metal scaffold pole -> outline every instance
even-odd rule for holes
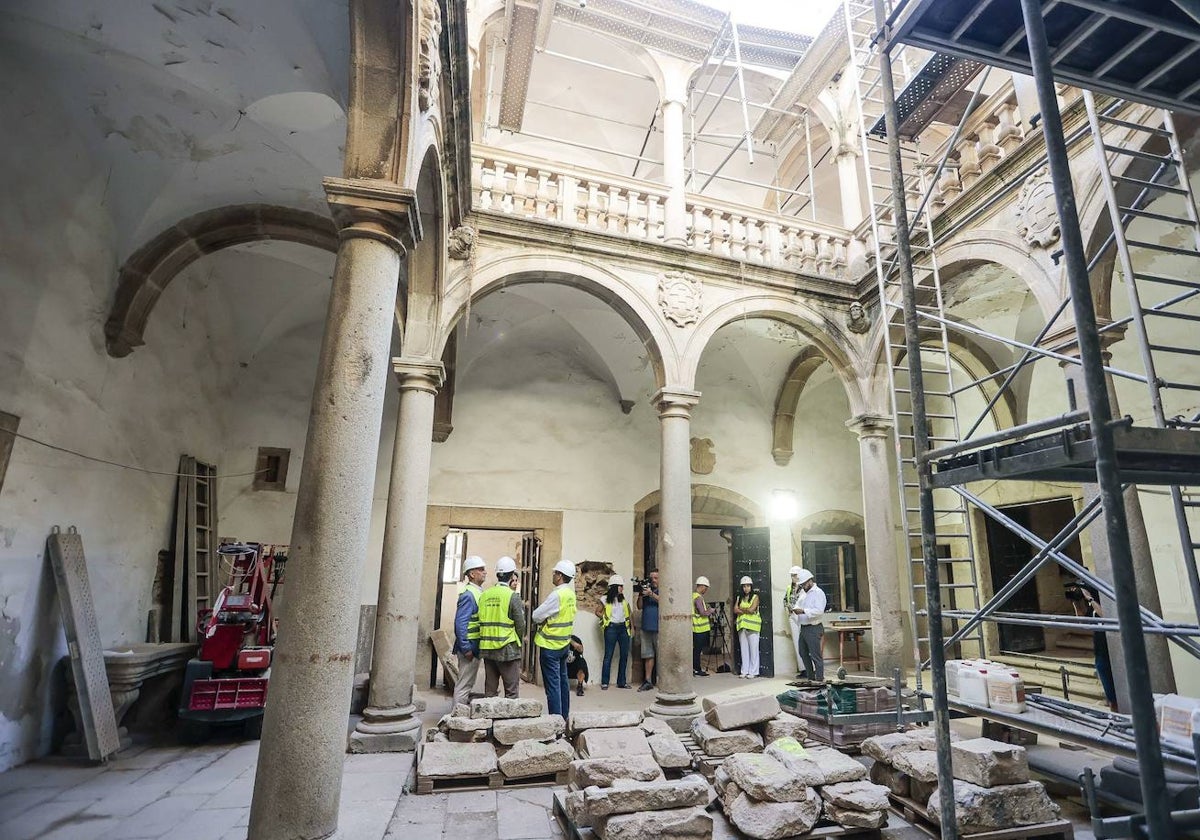
[[[929,420],[926,409],[922,353],[903,167],[897,117],[890,48],[885,30],[887,17],[883,0],[874,0],[875,18],[882,40],[879,58],[888,154],[890,160],[893,204],[896,222],[895,239],[905,326],[906,348],[910,380],[915,460],[918,478],[922,552],[925,583],[932,696],[936,742],[940,824],[943,839],[958,840],[950,746],[949,713],[943,639],[940,574],[931,467],[925,456],[930,449]]]
[[[1121,646],[1127,670],[1147,832],[1151,840],[1167,840],[1174,837],[1151,687],[1151,680],[1141,620],[1120,476],[1113,437],[1111,409],[1101,347],[1061,117],[1040,0],[1020,0],[1043,123],[1048,162],[1061,228],[1062,244],[1096,452],[1096,474],[1104,512],[1119,622]]]

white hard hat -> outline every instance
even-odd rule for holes
[[[615,585],[622,586],[626,583],[621,575],[614,575],[609,578],[608,583],[610,587]]]
[[[695,586],[709,586],[709,579],[705,576],[700,576],[696,579]]]
[[[574,563],[568,560],[560,560],[554,567],[554,571],[557,571],[567,578],[571,578],[575,577],[576,571]]]
[[[792,566],[789,572],[789,574],[793,576],[800,575],[804,570],[799,566]]]
[[[814,577],[813,573],[805,569],[801,569],[798,574],[799,578],[799,582],[802,584],[810,580]]]
[[[463,563],[462,570],[465,573],[477,569],[485,569],[485,562],[481,557],[472,555],[466,558]]]
[[[748,576],[744,576],[739,580],[739,585],[753,585],[753,580]]]
[[[496,573],[499,574],[511,572],[514,572],[518,569],[515,561],[512,557],[504,556],[499,558],[496,565]]]

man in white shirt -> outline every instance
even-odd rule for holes
[[[802,592],[793,605],[792,612],[799,620],[800,628],[798,652],[802,670],[806,671],[811,682],[824,682],[824,664],[822,648],[823,617],[827,604],[826,594],[815,584],[814,576],[809,570],[801,569],[798,579]]]

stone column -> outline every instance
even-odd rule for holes
[[[684,116],[687,97],[687,84],[694,66],[677,59],[662,56],[657,59],[663,73],[660,108],[660,118],[663,134],[663,153],[664,181],[668,188],[668,193],[664,207],[664,243],[685,246],[688,217],[686,210],[685,136]]]
[[[852,418],[845,424],[859,437],[868,580],[871,603],[873,665],[876,676],[890,678],[894,668],[904,668],[903,602],[901,590],[904,583],[901,579],[897,557],[890,470],[892,418],[884,416],[864,414]]]
[[[1136,579],[1139,604],[1158,615],[1162,615],[1161,602],[1148,535],[1137,489],[1135,485],[1124,492],[1124,503],[1132,558]],[[1152,681],[1152,690],[1157,693],[1170,693],[1176,690],[1168,639],[1164,635],[1147,633],[1144,638]],[[1086,528],[1095,571],[1099,577],[1112,583],[1112,568],[1104,516],[1100,515]],[[1118,707],[1127,714],[1130,708],[1129,684],[1117,634],[1108,634],[1112,668]],[[1074,389],[1076,406],[1086,407],[1086,387],[1081,366],[1061,362],[1069,387]],[[1108,348],[1123,337],[1123,331],[1110,331],[1101,335],[1105,366],[1112,362]],[[1121,417],[1113,380],[1110,374],[1106,379],[1114,418]],[[1102,595],[1100,601],[1104,617],[1116,618],[1116,603]],[[1052,346],[1072,338],[1074,327],[1048,337],[1046,344]],[[1084,505],[1090,502],[1099,494],[1098,484],[1083,484],[1082,488]],[[1070,355],[1077,355],[1077,349],[1072,347],[1061,352]]]
[[[841,200],[843,224],[847,230],[854,231],[864,218],[859,177],[858,150],[851,144],[847,143],[839,147],[836,158]]]
[[[701,395],[694,391],[663,388],[654,398],[660,416],[662,440],[660,478],[661,504],[660,543],[658,557],[660,577],[660,624],[658,656],[656,662],[659,676],[657,697],[647,713],[664,719],[677,731],[685,731],[700,711],[692,685],[691,666],[692,638],[692,543],[690,433],[690,413]]]
[[[287,588],[274,657],[248,829],[250,840],[315,840],[331,836],[337,826],[359,613],[361,565],[367,551],[379,438],[402,255],[421,237],[415,193],[383,182],[326,178],[325,190],[338,225],[340,241],[312,401],[292,533]]]
[[[401,358],[393,360],[393,369],[399,379],[400,397],[389,487],[368,705],[350,740],[350,752],[398,752],[415,750],[422,726],[413,703],[418,634],[425,534],[435,398],[445,376],[443,364],[431,359]]]

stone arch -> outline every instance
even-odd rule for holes
[[[299,243],[336,253],[338,242],[335,226],[329,218],[287,207],[255,204],[229,206],[202,212],[186,218],[165,230],[130,256],[120,268],[114,303],[105,327],[106,344],[109,355],[118,358],[126,356],[142,344],[147,322],[160,296],[172,280],[189,265],[204,256],[225,248],[256,241],[275,240]]]
[[[649,354],[658,388],[678,382],[678,365],[675,347],[665,324],[635,284],[613,271],[583,258],[546,253],[527,248],[517,253],[503,254],[460,275],[447,290],[434,349],[435,356],[441,353],[470,304],[497,290],[511,286],[544,283],[556,283],[580,290],[607,303],[633,328]]]
[[[832,320],[792,298],[768,294],[757,294],[735,299],[721,305],[703,317],[693,330],[680,363],[680,384],[689,388],[694,383],[700,360],[705,350],[719,329],[737,320],[757,318],[773,319],[794,327],[807,339],[812,342],[831,365],[836,376],[845,389],[852,414],[864,412],[865,403],[855,373],[855,364],[858,355],[850,341]]]
[[[438,358],[435,352],[438,313],[443,285],[442,280],[446,259],[445,248],[447,216],[445,199],[446,187],[437,145],[427,145],[418,173],[414,179],[418,211],[420,215],[422,235],[407,259],[406,281],[397,300],[404,310],[398,314],[397,321],[402,326],[402,347],[404,355]]]
[[[776,402],[772,425],[773,431],[772,455],[777,465],[786,466],[791,460],[793,453],[794,427],[795,415],[800,397],[813,373],[827,361],[823,354],[814,347],[806,347],[794,359],[782,384]]]
[[[766,525],[766,518],[761,506],[750,499],[734,491],[716,485],[692,483],[691,488],[693,523],[703,525],[740,525],[744,527],[760,527]],[[639,577],[645,574],[645,524],[648,517],[653,518],[661,503],[661,490],[654,490],[643,497],[634,504],[634,527],[633,568]]]

